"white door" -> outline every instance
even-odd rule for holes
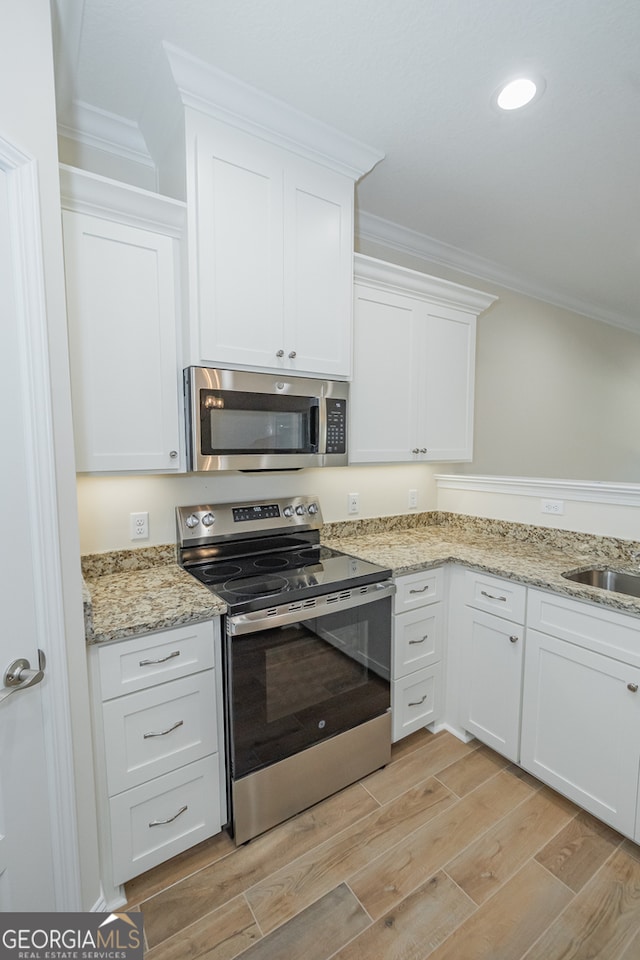
[[[2,547],[0,554],[0,759],[0,911],[56,910],[56,868],[53,853],[50,776],[52,723],[43,719],[43,694],[50,679],[28,689],[17,690],[7,697],[3,679],[7,665],[22,657],[33,666],[38,664],[38,646],[47,647],[44,572],[39,543],[50,519],[41,517],[42,506],[49,501],[43,488],[44,464],[34,457],[34,421],[49,409],[47,378],[37,384],[32,383],[37,339],[29,327],[32,316],[45,317],[42,309],[33,310],[25,301],[38,297],[37,275],[41,277],[38,258],[37,204],[32,201],[31,210],[24,210],[28,195],[34,196],[35,164],[25,163],[26,178],[21,174],[17,151],[15,168],[11,166],[12,147],[0,139],[0,428],[2,440],[2,468],[0,472],[0,502],[2,506]]]

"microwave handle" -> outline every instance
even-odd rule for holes
[[[320,399],[315,399],[312,403],[310,410],[310,442],[313,453],[318,453],[320,449]]]

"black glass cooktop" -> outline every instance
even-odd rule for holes
[[[188,571],[226,602],[231,614],[242,613],[364,585],[385,580],[392,576],[393,571],[320,545],[309,545],[299,550],[287,550],[230,559],[225,559],[189,566]]]

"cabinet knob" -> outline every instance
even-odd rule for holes
[[[515,643],[518,642],[519,637],[516,635],[511,635],[509,638],[509,639],[511,643]]]
[[[290,351],[288,355],[289,359],[293,359],[295,358],[297,354],[296,351]]]
[[[169,455],[170,457],[170,459],[176,459],[178,456],[178,454],[176,450],[171,450]]]
[[[425,454],[427,453],[427,449],[426,447],[424,448],[420,448],[420,453]]]
[[[419,449],[420,448],[413,448],[412,453],[414,454],[418,454],[420,452]]]
[[[281,349],[276,352],[276,357],[280,358],[284,357],[284,351],[285,350]]]
[[[638,690],[638,684],[636,683],[628,683],[627,685],[627,689],[635,694]]]

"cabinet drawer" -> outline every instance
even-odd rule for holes
[[[443,635],[443,607],[440,602],[423,608],[418,608],[395,616],[393,627],[393,676],[397,679],[440,660],[442,655]]]
[[[435,602],[442,599],[442,590],[443,578],[441,569],[435,569],[399,577],[395,581],[397,591],[394,598],[394,613],[400,613],[421,606]]]
[[[114,883],[121,884],[220,831],[220,787],[217,755],[213,755],[112,798],[110,804]]]
[[[640,619],[593,604],[570,599],[560,595],[530,589],[528,621],[527,626],[552,635],[640,667]]]
[[[217,751],[216,699],[213,669],[107,702],[103,706],[104,730],[108,793],[112,796]]]
[[[196,672],[213,666],[214,659],[213,638],[213,621],[208,621],[107,645],[99,649],[101,696],[105,700],[150,687],[159,683]]]
[[[437,663],[429,667],[411,674],[392,683],[392,741],[395,742],[436,720],[440,714],[442,675],[441,664]]]
[[[524,585],[474,572],[468,570],[465,575],[465,603],[477,609],[488,611],[509,620],[522,624],[525,619],[526,589]]]

